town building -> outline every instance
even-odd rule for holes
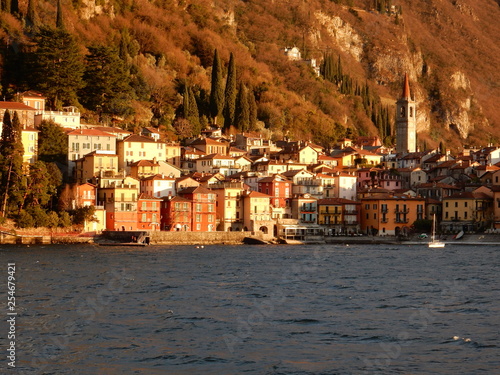
[[[176,195],[176,179],[171,177],[166,176],[161,174],[158,174],[141,179],[140,184],[140,191],[146,195],[158,198],[168,197],[172,197]]]
[[[137,230],[143,230],[152,231],[161,230],[160,223],[161,212],[161,208],[162,198],[157,198],[143,193],[139,195],[137,203],[138,210],[137,211],[138,216],[137,219]]]
[[[178,195],[183,198],[190,200],[192,205],[192,221],[190,226],[192,231],[211,232],[216,230],[216,195],[213,191],[201,186],[196,187],[189,187],[182,190],[178,191]]]
[[[401,235],[406,236],[411,232],[411,227],[415,221],[424,219],[425,213],[425,198],[414,198],[404,195],[382,194],[378,194],[373,196],[368,196],[360,199],[361,207],[361,214],[360,218],[362,231],[371,235],[389,235],[396,236]]]
[[[169,196],[164,198],[161,207],[161,228],[165,231],[191,231],[192,219],[192,202],[188,199],[183,198],[179,196]]]

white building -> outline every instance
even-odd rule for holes
[[[174,178],[165,176],[164,175],[159,174],[142,179],[140,183],[140,192],[152,197],[159,198],[171,196],[176,196],[176,179]]]

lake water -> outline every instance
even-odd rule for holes
[[[432,250],[422,246],[366,245],[281,246],[206,246],[201,250],[193,246],[132,248],[80,246],[2,247],[2,306],[6,305],[7,262],[16,262],[17,333],[17,374],[397,374],[499,374],[500,285],[499,280],[500,246],[448,246],[444,249]],[[6,314],[2,308],[1,344],[3,349],[7,340]],[[0,374],[8,367],[3,350]]]

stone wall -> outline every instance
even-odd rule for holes
[[[156,231],[154,232],[150,232],[151,243],[152,245],[165,244],[175,245],[222,244],[239,244],[243,243],[243,238],[248,237],[261,238],[261,233],[249,232],[178,232]]]

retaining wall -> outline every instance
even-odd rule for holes
[[[202,244],[242,244],[245,237],[249,237],[262,238],[261,233],[251,232],[178,232],[156,231],[150,233],[151,244],[191,245]]]

